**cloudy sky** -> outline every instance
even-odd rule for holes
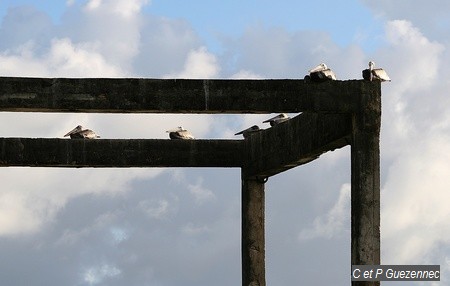
[[[220,78],[302,78],[308,69],[324,61],[333,69],[341,80],[358,78],[370,59],[386,69],[393,81],[382,85],[381,177],[382,195],[382,264],[440,264],[443,275],[440,283],[414,285],[449,285],[450,257],[450,98],[448,94],[450,87],[450,2],[434,0],[422,1],[392,0],[301,1],[295,0],[261,1],[105,0],[0,0],[0,76],[73,77]],[[240,266],[240,169],[106,169],[2,168],[0,174],[0,278],[5,285],[240,285]],[[320,159],[271,178],[266,185],[266,223],[267,281],[269,285],[350,285],[350,148],[346,147],[324,155]],[[60,137],[79,123],[93,129],[104,138],[166,138],[165,130],[182,124],[200,138],[233,138],[236,131],[262,121],[270,115],[158,115],[27,114],[0,113],[0,137]]]

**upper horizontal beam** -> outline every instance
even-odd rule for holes
[[[352,114],[322,114],[306,112],[273,127],[256,133],[250,136],[246,142],[246,152],[247,156],[246,167],[249,176],[267,177],[277,174],[286,170],[309,162],[316,159],[322,154],[328,151],[332,151],[350,144],[352,131]]]
[[[354,112],[358,106],[358,96],[363,90],[379,88],[379,84],[362,80],[332,81],[321,83],[306,82],[302,80],[198,80],[176,79],[118,79],[96,78],[73,79],[61,78],[34,78],[0,77],[0,111],[37,112],[78,112],[101,113],[271,113],[278,112],[295,113],[305,111],[343,113]]]
[[[98,139],[94,140],[74,139],[39,138],[0,138],[0,167],[17,166],[48,167],[71,167],[75,168],[86,167],[241,167],[243,155],[243,140],[174,140],[152,139]]]

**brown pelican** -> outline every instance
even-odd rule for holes
[[[362,75],[365,80],[374,81],[372,80],[385,81],[391,81],[391,80],[385,71],[381,68],[374,69],[375,63],[372,61],[370,61],[369,64],[369,69],[366,69],[362,71]]]
[[[284,113],[282,113],[276,116],[271,118],[264,121],[262,122],[265,123],[270,123],[270,126],[273,126],[288,120],[291,119]]]
[[[174,129],[169,130],[165,131],[170,134],[169,135],[170,139],[180,139],[184,140],[191,139],[195,139],[193,135],[188,131],[184,129],[181,126]]]
[[[309,75],[305,76],[305,80],[309,81],[310,80],[316,82],[321,82],[329,80],[336,80],[336,76],[334,72],[330,69],[329,69],[325,63],[322,63],[317,66],[309,71]]]
[[[79,125],[63,136],[65,137],[69,135],[71,139],[75,139],[79,138],[84,139],[92,139],[101,138],[93,131],[88,129],[84,129],[83,131],[83,127],[80,125]]]
[[[246,138],[250,136],[252,134],[261,130],[257,125],[254,125],[250,127],[235,134],[235,135],[239,135],[242,134],[244,138]]]

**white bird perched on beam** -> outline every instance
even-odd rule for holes
[[[362,71],[362,75],[365,80],[374,81],[372,80],[383,81],[391,81],[391,80],[385,71],[381,68],[377,68],[377,69],[374,68],[375,64],[373,61],[370,61],[369,64],[369,69],[366,69]]]
[[[89,129],[84,129],[83,131],[83,127],[80,125],[79,125],[66,134],[65,133],[64,137],[70,136],[71,139],[78,139],[76,138],[83,139],[93,139],[100,138],[100,136],[95,133],[95,132]]]
[[[250,127],[235,134],[235,135],[239,135],[242,134],[244,138],[246,138],[250,136],[252,134],[261,130],[258,125],[254,125]]]
[[[170,134],[169,135],[170,139],[179,139],[184,140],[195,139],[195,137],[188,131],[187,131],[180,126],[174,129],[169,130],[165,131]]]
[[[276,116],[271,118],[264,121],[262,122],[265,123],[270,123],[270,126],[273,126],[288,120],[291,118],[284,113],[282,113]]]
[[[325,63],[322,63],[317,66],[309,71],[309,75],[305,76],[305,80],[310,80],[316,82],[321,82],[329,80],[336,80],[336,76],[334,72],[330,69],[329,69]]]

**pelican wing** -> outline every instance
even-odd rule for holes
[[[321,73],[325,79],[326,78],[333,80],[336,80],[336,76],[334,72],[330,69],[325,69],[327,70],[323,70]]]
[[[391,81],[391,80],[387,74],[386,71],[380,68],[378,69],[374,69],[372,70],[372,74],[374,78],[375,79],[383,81]]]
[[[326,64],[322,63],[309,71],[309,76],[306,80],[311,80],[315,82],[321,82],[329,80],[335,80],[337,79],[335,74],[332,70],[328,68]]]
[[[280,114],[264,121],[262,122],[265,123],[270,122],[275,120],[279,120],[283,119],[288,118],[286,114],[282,113],[283,114]]]
[[[327,69],[327,66],[325,64],[321,64],[317,66],[310,70],[309,69],[309,73],[313,73],[320,72]]]
[[[63,136],[65,137],[70,136],[72,138],[73,138],[72,135],[75,134],[76,134],[82,131],[82,127],[83,126],[79,125],[73,129]]]
[[[179,130],[177,131],[173,131],[169,132],[169,135],[170,139],[179,140],[184,140],[195,139],[195,138],[189,131],[185,130]]]
[[[195,139],[193,135],[188,131],[186,130],[181,130],[183,131],[179,131],[178,134],[180,137],[180,139]]]
[[[257,125],[253,125],[252,127],[245,129],[235,134],[235,135],[239,135],[241,134],[245,137],[243,138],[247,138],[250,134],[261,130]]]
[[[81,137],[79,138],[90,139],[94,139],[99,138],[101,137],[97,135],[94,131],[87,129],[86,130],[82,130],[82,131],[78,133]]]
[[[82,128],[83,127],[79,125],[63,136],[65,137],[69,135],[71,139],[93,139],[100,138],[94,131],[87,129],[83,130]]]
[[[281,123],[290,119],[286,114],[283,113],[271,118],[264,121],[262,122],[265,123],[270,123],[271,126],[273,126],[277,124]]]

